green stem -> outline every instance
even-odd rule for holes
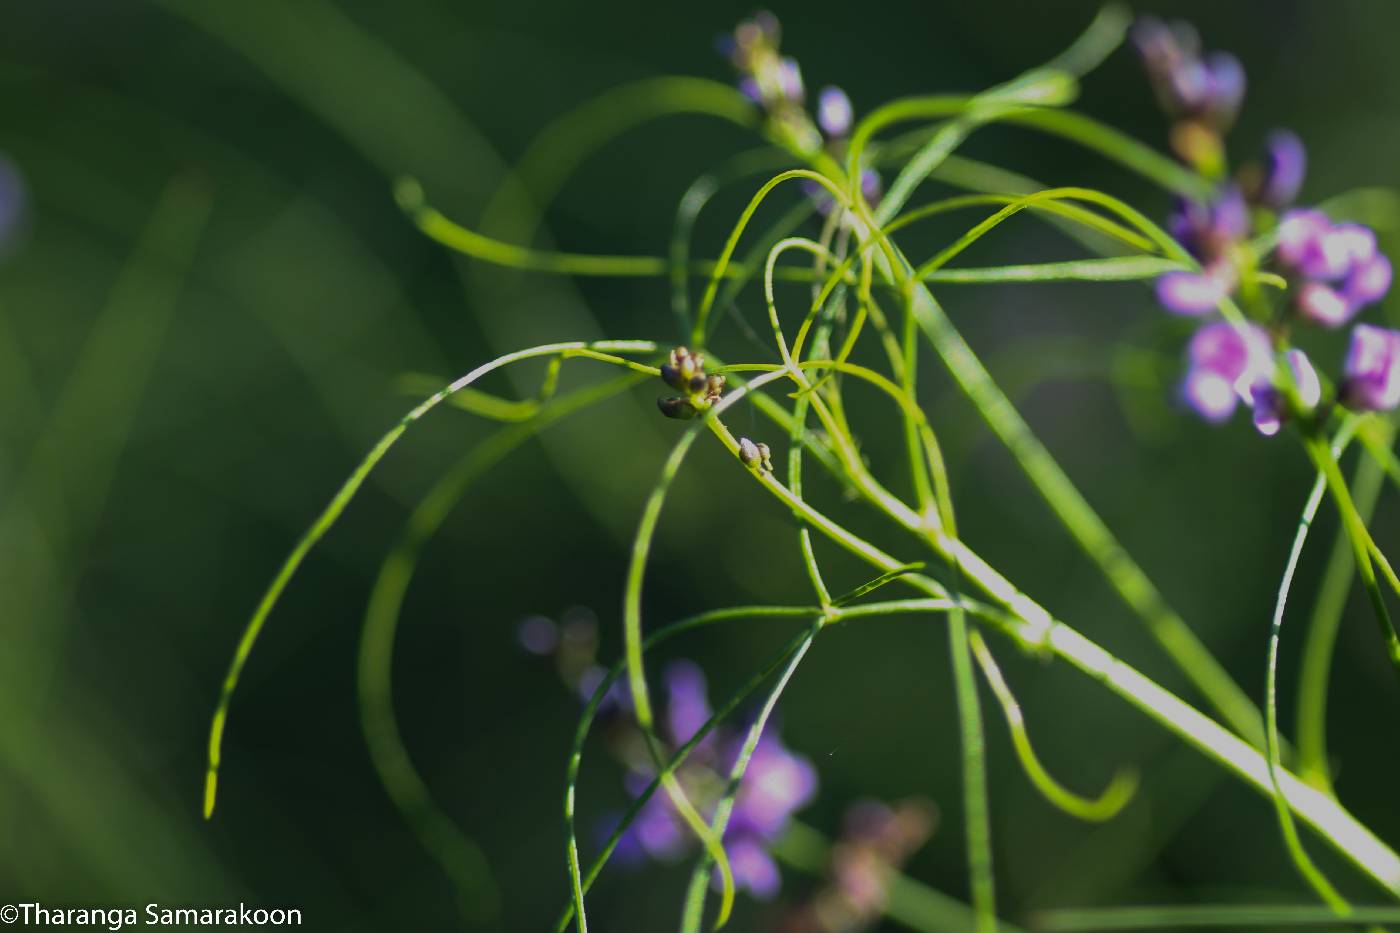
[[[1277,711],[1277,667],[1282,624],[1293,577],[1311,526],[1321,502],[1326,485],[1326,474],[1319,465],[1318,476],[1306,501],[1280,583],[1268,640],[1265,699],[1266,749],[1276,813],[1286,850],[1300,874],[1326,904],[1339,916],[1349,915],[1352,908],[1311,859],[1302,843],[1280,784],[1279,774],[1282,769]],[[1347,419],[1325,456],[1332,464],[1350,441],[1356,427],[1355,419]]]
[[[1331,766],[1327,750],[1326,736],[1329,683],[1336,642],[1351,586],[1354,565],[1346,529],[1339,528],[1326,566],[1313,610],[1302,655],[1296,718],[1297,722],[1296,752],[1298,773],[1305,781],[1331,793]],[[1363,458],[1358,465],[1352,487],[1353,502],[1364,521],[1368,520],[1374,509],[1385,480],[1384,470],[1373,459]]]
[[[1400,678],[1400,642],[1390,618],[1372,561],[1369,549],[1370,536],[1351,496],[1344,478],[1325,440],[1316,436],[1306,439],[1305,445],[1316,467],[1325,478],[1328,489],[1338,509],[1352,549],[1353,560],[1371,603],[1387,656],[1396,674]]]
[[[381,438],[358,465],[287,556],[245,627],[226,674],[210,727],[204,801],[204,817],[210,818],[215,807],[223,737],[230,705],[244,667],[269,615],[304,559],[319,540],[330,530],[373,470],[409,427],[442,402],[490,372],[521,360],[549,356],[589,355],[602,351],[654,353],[657,345],[648,341],[601,341],[593,343],[574,341],[537,346],[505,355],[480,366],[439,390],[415,407]]]

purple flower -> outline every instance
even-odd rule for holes
[[[670,740],[678,747],[689,741],[711,717],[712,713],[708,702],[706,682],[703,671],[693,662],[681,660],[669,665],[664,675],[667,692],[666,721]]]
[[[632,710],[632,698],[631,693],[624,679],[618,679],[611,684],[599,703],[597,712],[601,715],[619,711]],[[580,700],[586,703],[590,701],[609,673],[599,665],[594,664],[586,668],[580,673],[576,686]]]
[[[1277,255],[1279,262],[1295,283],[1294,302],[1301,314],[1308,319],[1328,327],[1337,327],[1351,320],[1361,309],[1383,297],[1390,287],[1393,271],[1389,259],[1377,251],[1375,233],[1368,228],[1354,223],[1333,224],[1320,210],[1302,210],[1285,213],[1278,227]]]
[[[779,60],[775,73],[777,85],[783,98],[790,102],[801,103],[805,98],[805,89],[799,64],[793,57],[784,57]]]
[[[1357,308],[1373,303],[1381,299],[1388,291],[1392,281],[1393,272],[1391,263],[1387,257],[1377,252],[1375,255],[1354,267],[1344,283],[1343,294],[1349,304]]]
[[[1188,349],[1189,367],[1181,388],[1182,400],[1208,422],[1219,423],[1229,418],[1240,401],[1252,404],[1255,387],[1270,380],[1273,364],[1268,334],[1261,328],[1251,324],[1242,331],[1227,322],[1219,321],[1202,326],[1193,336]]]
[[[817,113],[817,123],[828,137],[838,138],[846,136],[850,131],[853,120],[853,109],[849,98],[844,91],[837,87],[829,86],[822,89],[818,98]]]
[[[1172,312],[1188,316],[1202,316],[1212,313],[1233,288],[1233,282],[1226,280],[1223,275],[1208,270],[1198,273],[1179,271],[1166,273],[1157,280],[1156,293],[1159,303]]]
[[[809,802],[815,794],[817,785],[816,771],[810,761],[789,751],[772,734],[764,734],[756,745],[736,797],[730,824],[731,831],[737,834],[753,833],[770,839],[776,837],[793,813]]]
[[[780,886],[780,876],[777,865],[761,841],[752,837],[742,837],[725,845],[736,887],[747,890],[760,900],[769,900],[776,894]],[[720,878],[714,877],[711,882],[717,888],[720,884]]]
[[[552,655],[559,645],[559,631],[554,622],[547,617],[536,615],[524,619],[517,625],[517,638],[522,648],[532,654],[540,656]]]
[[[1167,23],[1153,16],[1141,16],[1134,24],[1131,35],[1163,110],[1171,117],[1199,120],[1217,131],[1224,131],[1233,123],[1245,91],[1245,73],[1238,59],[1228,53],[1214,52],[1202,57],[1199,37],[1192,27],[1182,22]]]
[[[25,214],[27,198],[25,185],[18,169],[10,159],[0,153],[0,255],[7,253],[14,243]]]
[[[1253,409],[1253,418],[1256,429],[1264,436],[1272,436],[1278,433],[1289,414],[1289,410],[1285,393],[1270,382],[1261,382],[1252,389]],[[1311,412],[1319,403],[1321,396],[1321,385],[1315,370],[1304,353],[1297,349],[1290,349],[1286,355],[1303,413]]]
[[[1249,234],[1250,228],[1248,207],[1239,189],[1233,185],[1224,185],[1209,202],[1182,198],[1176,199],[1167,224],[1169,232],[1193,255],[1205,263],[1226,255],[1233,246]]]
[[[790,752],[770,729],[757,741],[737,791],[723,841],[730,858],[736,884],[761,898],[771,897],[779,888],[780,876],[767,847],[783,833],[794,811],[809,802],[816,793],[817,775],[809,760]],[[633,823],[620,838],[618,852],[625,862],[638,862],[644,857],[665,861],[674,860],[695,848],[693,833],[678,814],[668,794],[659,790],[644,804]],[[730,773],[745,740],[745,733],[717,729],[708,736],[674,773],[690,800],[707,819],[713,819]],[[670,665],[665,672],[666,700],[664,719],[668,739],[677,747],[688,741],[711,716],[703,673],[695,664],[681,660]],[[632,797],[639,797],[654,779],[648,769],[633,767],[625,774],[624,783]]]
[[[1238,188],[1229,184],[1222,188],[1211,201],[1199,201],[1182,198],[1176,201],[1168,218],[1168,231],[1205,266],[1201,272],[1168,272],[1157,281],[1158,301],[1171,312],[1191,316],[1201,316],[1214,311],[1223,299],[1233,292],[1237,283],[1233,254],[1235,246],[1248,235],[1250,227],[1248,208]]]
[[[878,204],[883,192],[883,185],[881,177],[877,170],[867,167],[861,170],[861,192],[866,201],[872,206]]]
[[[1353,409],[1367,411],[1386,411],[1400,406],[1400,331],[1359,324],[1353,330],[1350,344],[1344,363],[1344,377],[1339,394],[1342,403]]]
[[[1301,188],[1306,172],[1306,151],[1300,138],[1289,130],[1275,130],[1266,138],[1264,159],[1254,196],[1255,201],[1278,210],[1293,202]]]

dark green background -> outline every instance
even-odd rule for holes
[[[413,401],[396,386],[405,371],[448,377],[519,345],[579,337],[585,308],[606,336],[675,339],[663,282],[521,284],[457,260],[413,230],[391,201],[390,178],[413,172],[448,214],[474,221],[511,160],[545,122],[615,84],[664,73],[729,78],[712,40],[751,8],[729,3],[416,2],[56,3],[8,5],[0,32],[0,147],[20,165],[32,192],[26,231],[0,269],[0,638],[0,901],[76,905],[229,903],[298,906],[315,930],[446,929],[459,923],[450,888],[398,818],[375,779],[358,728],[354,688],[358,628],[372,576],[414,499],[488,427],[459,412],[439,411],[396,450],[283,598],[249,666],[229,724],[220,810],[208,825],[198,813],[208,719],[237,633],[286,551],[364,451]],[[547,666],[516,651],[513,626],[521,616],[590,606],[602,620],[604,655],[616,656],[625,547],[674,425],[653,416],[650,385],[523,450],[475,489],[428,552],[406,607],[395,671],[404,738],[437,797],[491,856],[504,900],[503,930],[542,930],[566,899],[560,813],[565,755],[578,708]],[[1256,697],[1261,693],[1268,610],[1310,474],[1295,443],[1199,425],[1168,405],[1183,329],[1166,320],[1140,286],[945,289],[944,302],[1060,461],[1180,610]],[[1001,648],[1045,761],[1073,788],[1091,792],[1122,762],[1146,771],[1146,791],[1115,824],[1087,828],[1048,808],[1016,768],[999,717],[989,716],[995,845],[1003,913],[1107,903],[1305,900],[1266,803],[1076,673],[1019,660]],[[781,706],[785,739],[819,764],[823,789],[804,818],[829,834],[856,797],[928,795],[945,820],[909,870],[922,881],[964,898],[954,722],[942,625],[912,618],[830,631],[817,644]],[[1400,65],[1394,53],[1400,5],[1374,2],[1159,3],[1244,59],[1252,83],[1233,149],[1248,156],[1269,126],[1292,125],[1310,145],[1309,199],[1367,185],[1400,186]],[[1051,57],[1092,17],[1090,2],[801,3],[775,8],[811,85],[842,83],[861,112],[900,94],[983,88]],[[950,451],[962,531],[976,549],[1056,613],[1176,690],[1186,688],[933,364],[922,392]],[[670,504],[648,586],[647,618],[657,621],[732,602],[805,598],[789,518],[701,444]],[[716,121],[675,119],[627,135],[586,165],[547,217],[552,242],[581,252],[662,253],[678,197],[695,176],[753,141]],[[1332,722],[1343,800],[1385,838],[1400,840],[1394,781],[1396,693],[1360,599],[1354,599],[1339,646]],[[1162,216],[1167,198],[1121,171],[1047,138],[989,128],[968,149],[1051,183],[1099,186]],[[589,904],[600,931],[667,930],[676,922],[683,870],[605,876]],[[1156,145],[1165,132],[1134,61],[1123,51],[1086,81],[1081,107]],[[674,644],[727,693],[788,636],[785,628],[739,624]],[[1015,223],[968,261],[1064,259],[1074,254],[1036,225]],[[616,769],[597,754],[579,789],[585,823],[623,800]],[[872,405],[864,429],[868,451],[902,491],[895,421]],[[1296,585],[1301,620],[1336,523],[1327,513]],[[702,222],[700,251],[712,255],[750,186],[742,186]],[[817,480],[812,493],[859,531],[880,532]],[[1106,379],[1127,352],[1150,377],[1117,389]],[[743,901],[734,929],[765,929],[775,911]],[[1374,524],[1383,545],[1400,546],[1392,495]],[[835,590],[860,583],[862,571],[826,554]],[[1302,627],[1285,632],[1283,683],[1291,684]],[[1324,855],[1324,864],[1361,899],[1376,895]],[[1340,343],[1316,343],[1319,362],[1335,374]],[[492,385],[526,392],[538,369]],[[733,334],[721,341],[731,358],[755,352]],[[761,304],[751,291],[739,309],[761,324]],[[925,246],[954,234],[962,220],[932,230]]]

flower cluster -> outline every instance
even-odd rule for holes
[[[744,95],[763,108],[769,122],[770,130],[784,142],[805,153],[814,153],[821,148],[823,138],[805,110],[806,92],[800,67],[795,59],[780,53],[781,26],[772,12],[763,11],[740,23],[731,35],[722,37],[718,43],[719,51],[729,59],[739,75],[739,88]],[[832,112],[831,116],[840,117],[839,112]]]
[[[1215,319],[1202,324],[1190,342],[1181,394],[1186,404],[1210,422],[1224,422],[1241,403],[1252,409],[1255,426],[1267,436],[1277,433],[1286,419],[1313,414],[1323,399],[1323,384],[1304,352],[1287,346],[1287,337],[1295,321],[1337,329],[1386,295],[1392,280],[1391,262],[1378,250],[1374,231],[1354,223],[1335,223],[1320,209],[1291,209],[1306,175],[1306,152],[1300,138],[1284,129],[1272,132],[1266,139],[1262,158],[1230,178],[1226,171],[1224,135],[1233,123],[1243,98],[1246,77],[1237,59],[1223,52],[1202,54],[1199,37],[1189,25],[1144,16],[1136,22],[1131,34],[1162,108],[1173,121],[1171,140],[1176,155],[1214,184],[1212,195],[1203,199],[1178,198],[1168,219],[1168,230],[1199,263],[1200,271],[1170,271],[1156,281],[1157,300],[1168,310],[1187,317],[1210,318],[1236,294],[1247,297],[1245,310],[1254,319],[1242,326]],[[1400,333],[1360,324],[1354,332],[1335,401],[1358,410],[1395,408],[1400,392],[1400,364],[1393,350]],[[1259,286],[1270,241],[1274,282],[1284,286],[1284,298],[1276,309]]]
[[[770,722],[755,747],[737,791],[723,841],[737,886],[761,898],[771,897],[781,884],[778,869],[768,849],[783,834],[793,813],[815,797],[818,776],[811,762],[785,748]],[[589,610],[576,608],[566,611],[558,623],[539,614],[523,619],[517,627],[517,640],[529,654],[554,658],[561,678],[583,703],[591,699],[608,675],[597,661],[597,619]],[[663,790],[657,790],[620,837],[615,855],[621,864],[637,867],[649,859],[670,863],[696,850],[694,835]],[[728,777],[749,731],[719,725],[698,742],[674,774],[690,800],[709,820],[727,789]],[[632,698],[623,679],[611,685],[598,705],[596,725],[607,746],[625,766],[624,787],[634,797],[640,797],[655,778],[654,759],[630,715]],[[694,663],[682,660],[671,663],[664,671],[659,734],[671,754],[691,740],[712,717],[704,674]],[[618,822],[614,813],[602,828],[609,834]]]
[[[707,375],[704,370],[704,356],[683,346],[671,350],[668,362],[660,367],[661,378],[668,385],[684,393],[684,396],[659,398],[657,402],[659,410],[667,417],[687,421],[707,409],[720,398],[726,381],[722,374]]]
[[[778,926],[780,933],[858,933],[878,925],[887,905],[889,879],[927,840],[934,830],[937,814],[931,803],[914,798],[891,806],[876,800],[858,801],[847,810],[842,837],[832,846],[829,861],[829,883],[817,891],[810,901],[791,911]]]
[[[720,37],[718,48],[732,63],[738,74],[738,86],[743,94],[763,109],[771,132],[781,141],[802,153],[813,154],[823,149],[835,157],[843,156],[854,122],[854,109],[848,96],[840,87],[826,86],[817,95],[815,121],[805,108],[807,95],[800,68],[795,59],[780,54],[781,28],[773,13],[763,11],[740,23],[731,35]],[[861,192],[867,202],[873,204],[879,199],[882,188],[880,176],[872,167],[861,169]],[[824,215],[831,212],[834,203],[832,197],[820,184],[809,180],[802,187]]]
[[[1168,23],[1151,16],[1142,16],[1135,22],[1131,35],[1162,108],[1174,121],[1171,136],[1172,147],[1180,157],[1209,175],[1215,175],[1221,166],[1223,151],[1221,136],[1233,125],[1245,92],[1245,73],[1238,59],[1226,52],[1202,53],[1200,38],[1192,26],[1180,21]]]
[[[1278,225],[1276,257],[1280,267],[1290,278],[1296,308],[1303,317],[1327,327],[1337,327],[1347,323],[1365,307],[1379,300],[1390,288],[1393,267],[1387,257],[1378,251],[1375,234],[1369,229],[1353,223],[1333,224],[1321,210],[1292,210],[1285,214]]]
[[[768,848],[785,830],[792,814],[816,796],[817,774],[811,762],[787,749],[770,726],[759,739],[737,791],[723,842],[737,886],[763,899],[774,895],[780,884],[779,871]],[[666,793],[658,791],[649,798],[619,841],[617,854],[623,863],[636,865],[648,858],[665,862],[674,861],[695,850],[695,838]],[[739,754],[747,732],[718,727],[698,743],[675,774],[690,801],[709,818],[726,790],[727,776]],[[711,717],[704,674],[694,663],[678,660],[665,669],[663,737],[674,751],[689,741]],[[638,740],[623,750],[629,768],[624,782],[632,796],[640,796],[656,776],[651,759]]]

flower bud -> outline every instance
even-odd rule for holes
[[[739,449],[739,457],[744,464],[752,469],[768,472],[772,472],[771,451],[766,443],[759,442],[755,443],[746,437],[740,437],[738,441]]]
[[[691,420],[699,413],[688,399],[676,397],[657,398],[657,405],[662,414],[669,418],[680,420]]]
[[[1355,327],[1344,365],[1344,377],[1340,392],[1342,403],[1355,410],[1368,411],[1386,411],[1400,406],[1400,331],[1360,324]]]

